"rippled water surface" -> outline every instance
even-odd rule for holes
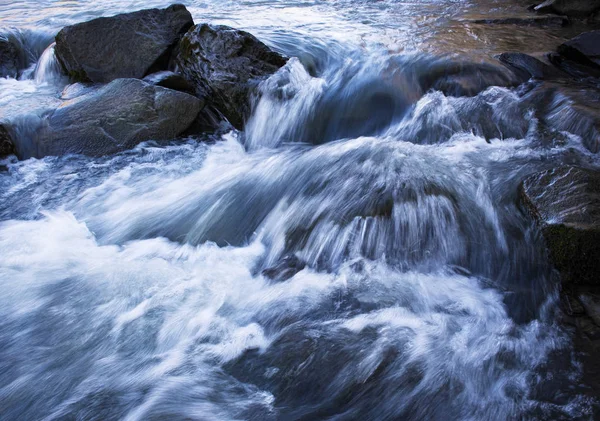
[[[581,377],[581,367],[568,333],[557,323],[557,279],[550,266],[538,230],[518,203],[518,185],[527,175],[565,162],[595,167],[598,159],[575,134],[548,131],[540,125],[529,101],[510,82],[510,74],[484,67],[451,89],[470,89],[471,80],[493,80],[466,95],[455,95],[430,81],[431,74],[447,74],[460,59],[491,66],[494,54],[513,49],[534,53],[552,50],[577,27],[567,29],[474,24],[475,17],[523,15],[524,4],[498,1],[193,1],[185,2],[196,20],[244,28],[293,59],[260,87],[262,95],[244,132],[162,143],[148,142],[131,151],[104,158],[73,156],[0,162],[0,333],[0,418],[8,420],[246,420],[422,420],[591,419],[599,404]],[[30,68],[18,79],[0,79],[0,117],[15,118],[24,139],[46,109],[55,107],[67,82],[57,73],[49,46],[56,31],[67,24],[152,6],[168,6],[168,1],[30,1],[0,3],[0,24],[7,35],[20,37],[31,58]]]

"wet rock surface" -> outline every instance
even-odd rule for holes
[[[241,129],[250,112],[250,96],[260,81],[274,73],[286,63],[287,59],[272,50],[249,33],[224,26],[215,26],[203,24],[194,27],[188,31],[181,41],[176,63],[183,76],[194,86],[197,95],[206,98],[210,98],[210,104],[226,117],[234,127]]]
[[[60,31],[56,38],[56,55],[66,71],[73,80],[106,83],[118,78],[141,78],[153,71],[166,70],[171,52],[180,38],[193,24],[192,16],[183,5],[173,5],[165,9],[152,9],[98,19],[66,27]]]
[[[547,0],[534,7],[534,10],[541,13],[554,13],[576,17],[585,17],[599,10],[600,10],[600,0]]]
[[[569,166],[563,166],[558,168],[536,174],[526,179],[521,186],[521,196],[526,206],[540,223],[554,265],[560,272],[564,284],[588,284],[600,286],[600,218],[600,172]]]
[[[114,153],[131,148],[141,142],[149,140],[166,140],[175,138],[186,130],[196,118],[203,105],[201,100],[191,95],[157,86],[135,79],[118,79],[95,91],[83,95],[64,103],[46,118],[44,127],[40,130],[32,144],[17,144],[18,155],[22,158],[75,153],[93,156],[100,156]]]
[[[12,139],[7,129],[0,123],[0,157],[10,155],[14,153],[14,147]]]
[[[14,78],[18,76],[18,71],[19,55],[18,50],[14,44],[7,39],[0,36],[0,77],[10,77]]]
[[[571,60],[583,65],[595,68],[600,69],[600,30],[583,33],[576,37],[564,43],[558,47],[559,54]]]
[[[566,76],[562,71],[536,58],[526,54],[517,52],[508,52],[502,54],[498,57],[499,61],[515,72],[520,77],[523,79],[533,78],[540,79],[551,79]]]
[[[180,75],[176,73],[169,71],[160,71],[146,76],[143,80],[151,84],[183,92],[190,93],[194,93],[194,87],[184,78]]]

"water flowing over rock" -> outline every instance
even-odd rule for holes
[[[543,233],[555,266],[561,273],[564,284],[592,284],[600,287],[600,172],[569,166],[561,167],[536,174],[526,179],[521,186],[521,197],[526,205],[541,224]]]
[[[16,78],[18,74],[18,50],[14,44],[7,39],[0,37],[0,77],[9,77]]]
[[[524,100],[535,112],[537,117],[546,125],[558,131],[566,131],[581,137],[583,143],[590,151],[595,153],[600,152],[600,90],[594,86],[578,83],[574,81],[547,81],[536,86],[524,95]]]
[[[136,79],[118,79],[103,87],[66,102],[47,117],[45,125],[35,137],[32,145],[22,142],[16,146],[21,158],[74,153],[95,156],[111,154],[131,148],[141,142],[149,140],[165,140],[175,138],[187,129],[196,118],[202,106],[202,102],[192,95],[152,85]]]
[[[563,56],[578,63],[600,69],[600,30],[596,31],[586,32],[566,42],[558,47],[558,52]]]
[[[194,85],[198,96],[209,99],[210,103],[225,116],[234,127],[241,129],[249,116],[250,106],[250,96],[259,82],[275,72],[287,62],[286,58],[270,49],[251,34],[225,26],[215,26],[203,24],[194,27],[188,31],[181,41],[176,62],[183,76]]]
[[[183,5],[173,5],[165,9],[151,9],[94,20],[66,27],[56,36],[56,55],[68,74],[75,80],[107,83],[118,78],[141,78],[152,71],[166,70],[171,52],[180,38],[193,24],[192,16]]]
[[[184,78],[180,75],[170,71],[160,71],[146,76],[143,80],[151,84],[183,92],[192,93],[194,92],[194,87]]]

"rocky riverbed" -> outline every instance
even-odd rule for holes
[[[0,336],[0,399],[5,402],[7,419],[206,419],[339,419],[592,419],[599,416],[600,272],[600,3],[550,0],[538,5],[472,1],[456,11],[451,3],[432,4],[333,2],[330,6],[276,2],[223,6],[227,13],[216,19],[219,5],[171,5],[116,13],[89,5],[90,17],[56,28],[65,15],[49,13],[44,31],[15,27],[0,34],[0,234],[0,278],[6,293],[0,304],[4,320]],[[251,26],[238,9],[269,20],[268,26]],[[19,24],[18,8],[8,5],[5,21]]]

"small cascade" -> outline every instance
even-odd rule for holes
[[[51,43],[42,54],[36,65],[33,77],[35,80],[36,84],[54,84],[64,79],[64,75],[55,53],[55,43]]]

